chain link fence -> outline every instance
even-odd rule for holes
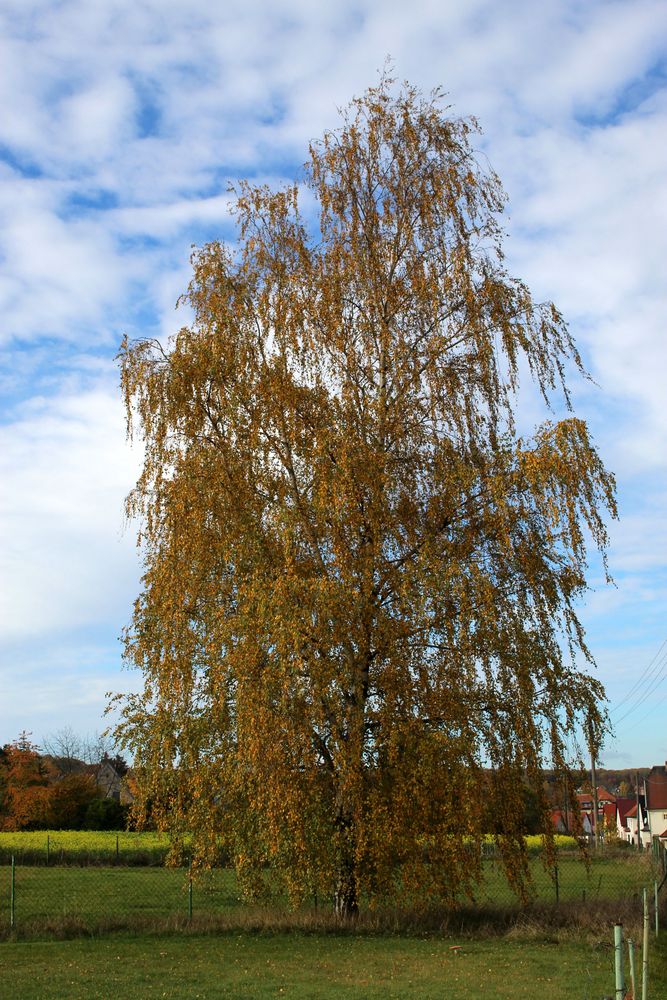
[[[560,851],[553,867],[546,864],[540,852],[534,852],[530,862],[531,897],[534,901],[549,902],[582,901],[593,905],[597,901],[611,901],[635,897],[639,899],[644,889],[663,882],[667,865],[667,845],[662,845],[656,837],[651,850],[628,849],[624,846],[590,848],[586,861],[576,850]],[[516,898],[505,876],[497,847],[491,843],[484,847],[484,875],[477,898],[484,903],[510,904]]]
[[[23,934],[93,932],[125,928],[154,927],[169,921],[180,923],[194,918],[232,921],[241,914],[244,906],[232,869],[220,867],[193,877],[189,868],[165,868],[163,854],[156,852],[148,863],[121,850],[120,841],[109,854],[74,858],[49,842],[40,857],[33,847],[29,856],[0,859],[0,935]],[[554,907],[575,903],[587,909],[609,912],[609,903],[622,903],[626,910],[634,900],[639,917],[643,889],[647,890],[657,912],[659,899],[667,898],[667,849],[656,840],[652,851],[605,850],[594,853],[586,864],[576,852],[560,852],[555,867],[546,868],[539,853],[530,857],[531,904]],[[492,911],[494,907],[520,907],[495,851],[488,844],[483,857],[483,876],[473,901],[462,901],[467,906]]]

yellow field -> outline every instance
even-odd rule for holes
[[[48,857],[53,863],[63,862],[86,862],[93,863],[116,858],[126,863],[145,864],[161,863],[170,847],[167,835],[154,832],[98,831],[49,831],[41,830],[29,832],[0,832],[0,863],[7,863],[12,854],[18,861],[38,863]]]

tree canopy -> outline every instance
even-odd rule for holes
[[[0,829],[9,830],[28,830],[41,827],[49,813],[49,765],[39,754],[39,749],[30,739],[31,734],[23,730],[16,741],[6,745],[0,751]]]
[[[144,800],[176,839],[192,830],[198,859],[209,858],[216,836],[225,838],[248,894],[280,886],[296,901],[312,891],[333,895],[338,914],[354,913],[360,897],[453,900],[473,891],[479,872],[479,843],[490,815],[510,876],[520,892],[526,876],[522,825],[527,784],[546,817],[541,766],[553,766],[567,785],[571,760],[566,738],[580,721],[595,747],[603,730],[602,687],[579,663],[591,660],[577,614],[590,542],[606,551],[605,516],[615,514],[613,477],[604,469],[581,419],[550,420],[525,439],[514,425],[520,372],[529,373],[547,402],[556,396],[570,408],[565,371],[585,372],[564,320],[552,303],[538,304],[504,265],[500,219],[505,197],[496,174],[481,167],[472,145],[477,124],[451,116],[439,91],[429,96],[385,78],[342,112],[341,125],[314,143],[300,183],[278,191],[243,183],[236,192],[237,245],[213,242],[195,252],[187,300],[195,318],[165,347],[155,340],[123,341],[120,357],[128,423],[145,441],[144,466],[127,508],[139,520],[145,573],[126,641],[126,659],[144,672],[144,692],[125,699],[120,734],[140,770]]]

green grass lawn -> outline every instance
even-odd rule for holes
[[[643,887],[651,887],[655,879],[660,877],[650,855],[625,854],[618,856],[600,856],[592,859],[589,867],[576,855],[560,855],[557,866],[557,882],[544,868],[539,858],[532,858],[530,864],[535,899],[545,902],[573,900],[612,900],[639,893]],[[484,864],[484,878],[478,893],[479,902],[510,903],[515,898],[498,861],[491,861]]]
[[[640,887],[651,884],[654,873],[647,858],[633,855],[597,858],[588,869],[571,854],[559,858],[559,906],[546,908],[563,918],[552,926],[530,911],[502,928],[483,923],[464,925],[455,917],[437,933],[384,935],[370,924],[344,934],[322,919],[281,917],[279,908],[269,912],[266,920],[241,902],[232,870],[219,869],[193,886],[194,925],[188,923],[187,872],[155,866],[16,866],[16,939],[0,940],[0,997],[21,1000],[44,998],[244,998],[292,997],[296,1000],[336,1000],[385,998],[523,1000],[597,1000],[614,992],[612,934],[617,901],[596,920],[575,926],[576,913],[595,907],[595,900],[635,898]],[[663,930],[658,949],[651,933],[651,1000],[667,999],[667,929]],[[497,863],[488,860],[478,902],[503,905],[514,901]],[[6,937],[9,930],[10,867],[0,865],[0,929]],[[555,903],[555,888],[536,858],[532,862],[537,900]],[[47,935],[62,936],[79,935],[71,940],[39,940]],[[631,916],[638,933],[638,910],[633,902]]]
[[[94,927],[98,921],[121,916],[152,917],[187,916],[189,909],[187,874],[186,870],[155,867],[53,867],[17,866],[15,873],[14,923],[18,929],[40,922],[62,918],[79,918],[86,926]],[[193,887],[192,896],[193,912],[215,914],[238,907],[240,902],[233,870],[219,869],[205,875]],[[0,926],[6,929],[10,911],[11,883],[11,869],[7,866],[0,868]]]
[[[578,941],[555,943],[501,939],[471,940],[303,935],[259,935],[107,937],[103,939],[56,942],[7,942],[0,944],[0,990],[6,983],[7,995],[20,1000],[123,998],[292,998],[298,1000],[338,1000],[388,998],[491,1000],[598,1000],[606,994],[613,995],[614,974],[611,942],[593,945]],[[667,996],[667,968],[663,937],[662,955],[652,949],[651,1000]]]

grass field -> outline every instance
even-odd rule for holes
[[[535,883],[535,906],[524,909],[518,906],[496,861],[487,859],[476,905],[431,914],[430,922],[421,914],[363,914],[356,926],[345,929],[334,923],[328,905],[291,914],[277,906],[265,911],[241,903],[233,871],[219,868],[193,885],[190,921],[187,871],[162,867],[157,857],[167,844],[152,834],[120,834],[113,866],[100,864],[107,852],[116,850],[116,834],[49,834],[49,865],[17,863],[15,874],[15,930],[9,928],[11,868],[0,866],[0,996],[28,1000],[95,998],[290,998],[297,1000],[378,1000],[382,998],[493,1000],[596,1000],[614,993],[613,922],[620,917],[637,941],[640,935],[639,889],[652,885],[655,874],[649,857],[628,854],[595,858],[588,869],[573,853],[561,853],[558,864],[558,906],[555,885],[535,856],[530,860]],[[651,1000],[667,999],[667,927],[657,944],[651,933]],[[24,858],[44,846],[44,833],[23,835]],[[137,865],[141,852],[152,852],[153,864]],[[58,865],[59,836],[66,863]]]
[[[387,998],[413,998],[417,1000],[538,1000],[597,1000],[614,992],[613,950],[610,942],[491,940],[479,941],[381,937],[342,937],[315,935],[256,935],[108,937],[104,939],[57,942],[6,942],[0,945],[0,986],[11,983],[10,995],[20,1000],[73,1000],[95,998],[212,998],[291,998],[295,1000],[377,1000]],[[660,952],[651,944],[651,1000],[667,997],[667,966],[663,936]]]
[[[75,917],[91,928],[109,918],[125,916],[148,917],[166,917],[177,914],[186,915],[189,910],[187,874],[184,870],[159,867],[64,867],[18,866],[15,873],[15,915],[17,928],[40,921]],[[223,912],[240,905],[233,870],[219,869],[205,876],[193,886],[192,899],[199,912]],[[0,927],[6,926],[10,888],[10,868],[0,867]]]

